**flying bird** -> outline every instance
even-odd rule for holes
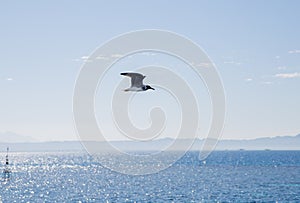
[[[129,72],[131,73],[120,73],[120,75],[127,76],[131,78],[131,87],[124,90],[125,91],[132,91],[136,92],[141,91],[146,91],[150,89],[152,90],[156,90],[155,89],[148,85],[144,85],[143,83],[143,79],[147,76],[145,76],[139,73],[135,73]]]

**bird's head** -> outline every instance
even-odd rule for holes
[[[155,90],[155,89],[148,85],[147,84],[144,88],[145,91],[151,89],[151,90]]]

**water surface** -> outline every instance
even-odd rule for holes
[[[10,180],[2,179],[0,191],[0,199],[4,202],[123,202],[243,202],[249,202],[253,201],[264,202],[300,202],[300,151],[218,151],[211,154],[205,162],[199,162],[197,152],[188,153],[171,167],[156,174],[139,176],[126,175],[115,172],[105,168],[93,158],[86,154],[72,153],[15,153],[10,155],[11,166],[13,170]],[[161,156],[162,163],[166,157]],[[133,167],[132,164],[125,167]]]

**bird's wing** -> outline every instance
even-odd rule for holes
[[[143,74],[137,73],[121,73],[121,75],[130,77],[131,79],[131,87],[142,87],[143,85],[143,80],[146,76],[141,75]]]

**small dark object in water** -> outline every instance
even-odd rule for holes
[[[7,147],[6,162],[5,167],[3,171],[3,178],[5,179],[9,179],[11,174],[11,171],[9,167],[9,163],[8,154],[9,148]]]

